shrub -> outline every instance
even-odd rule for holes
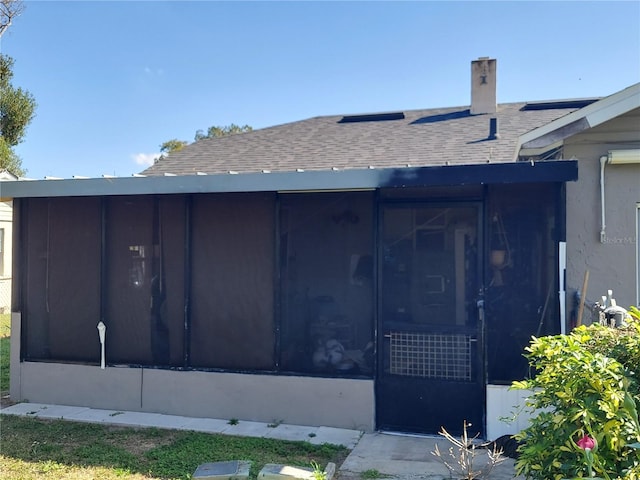
[[[512,384],[515,389],[530,389],[534,391],[526,405],[539,412],[531,421],[527,428],[515,436],[521,443],[516,468],[518,473],[528,478],[545,480],[588,477],[591,467],[597,476],[605,478],[631,478],[640,467],[638,452],[627,445],[640,441],[640,425],[638,421],[638,406],[640,402],[640,389],[637,371],[640,367],[640,323],[634,319],[626,329],[613,329],[599,325],[582,326],[567,335],[533,338],[524,355],[536,372],[536,377]],[[596,440],[595,447],[586,451],[579,446],[578,441],[586,436]]]
[[[625,371],[625,375],[630,379],[629,391],[635,398],[637,403],[640,399],[640,317],[639,319],[630,321],[626,327],[618,328],[611,328],[598,325],[593,325],[587,328],[583,328],[588,334],[589,338],[584,340],[584,347],[588,350],[595,353],[600,353],[606,356],[614,359],[621,363]]]

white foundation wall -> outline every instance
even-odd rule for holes
[[[526,428],[532,415],[524,408],[527,397],[531,395],[531,391],[511,390],[509,385],[487,385],[486,391],[487,411],[487,425],[486,438],[489,440],[494,440],[503,435],[512,435]]]
[[[103,370],[98,366],[36,362],[21,362],[19,368],[12,369],[12,400],[69,405],[114,410],[140,411],[197,417],[227,419],[236,418],[240,420],[345,428],[372,431],[374,427],[374,389],[372,380],[324,378],[167,370],[120,367],[108,367]]]

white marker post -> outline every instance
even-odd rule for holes
[[[97,326],[97,328],[99,332],[99,337],[101,345],[101,369],[105,369],[105,347],[106,331],[106,327],[102,321],[100,321]]]

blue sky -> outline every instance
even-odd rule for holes
[[[321,115],[374,112],[469,105],[471,60],[487,55],[498,60],[498,102],[607,96],[640,81],[640,2],[528,2],[520,1],[326,2],[109,1],[26,1],[26,10],[2,38],[1,51],[15,58],[14,85],[28,89],[38,101],[37,115],[17,151],[30,178],[113,175],[128,176],[144,169],[164,141],[174,138],[192,141],[196,130],[233,123],[261,128]]]

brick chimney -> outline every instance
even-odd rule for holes
[[[477,114],[496,113],[497,107],[496,87],[497,83],[497,60],[486,57],[482,57],[471,62],[471,105],[470,114]]]

